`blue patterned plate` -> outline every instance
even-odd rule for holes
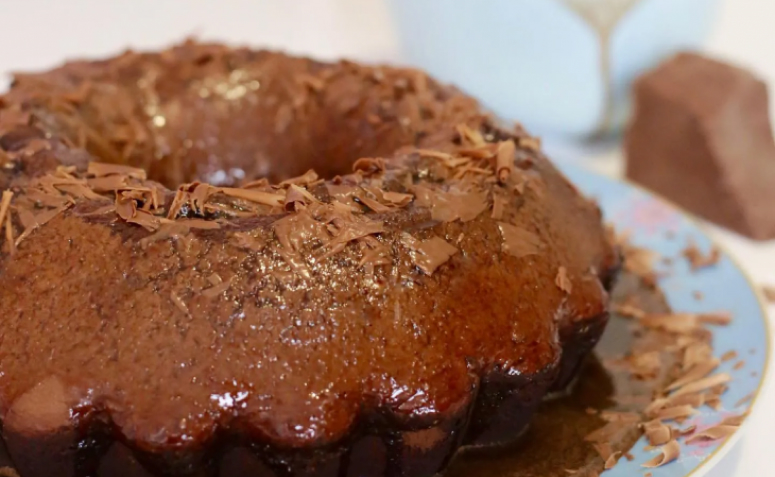
[[[723,311],[731,312],[734,318],[730,325],[713,327],[713,343],[715,352],[719,355],[729,351],[736,351],[739,357],[722,364],[719,370],[729,372],[733,379],[728,390],[722,397],[722,407],[717,411],[706,406],[682,427],[695,424],[699,430],[711,427],[727,417],[750,411],[758,396],[767,373],[767,365],[770,352],[768,323],[762,303],[754,286],[746,275],[725,252],[716,265],[692,273],[687,260],[681,257],[683,250],[691,240],[704,252],[708,252],[714,244],[702,229],[684,212],[667,202],[633,185],[613,180],[568,164],[559,164],[560,168],[582,191],[600,203],[607,221],[614,224],[618,231],[630,231],[631,240],[635,245],[647,248],[674,260],[665,270],[671,272],[660,279],[659,283],[673,309],[677,311],[697,313]],[[682,443],[680,459],[659,468],[645,469],[640,465],[657,455],[658,451],[645,451],[646,439],[641,439],[632,450],[634,461],[622,459],[614,469],[605,473],[605,477],[632,477],[651,472],[654,477],[698,477],[707,473],[726,453],[744,430],[744,427],[728,440],[688,445]],[[740,369],[732,369],[740,359],[746,364]],[[693,295],[699,291],[703,297],[700,301]]]

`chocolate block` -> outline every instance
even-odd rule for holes
[[[627,177],[669,198],[695,214],[755,239],[775,238],[775,156],[775,147],[768,112],[768,95],[766,85],[750,73],[742,69],[692,53],[681,53],[639,79],[635,84],[634,95],[635,111],[625,139]]]

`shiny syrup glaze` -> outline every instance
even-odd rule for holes
[[[252,218],[232,218],[219,230],[195,230],[179,237],[142,243],[151,233],[110,216],[90,215],[100,205],[84,200],[33,232],[13,255],[0,258],[0,313],[4,318],[0,350],[0,410],[11,433],[58,432],[73,422],[86,453],[106,451],[87,442],[90,435],[112,434],[150,460],[172,458],[176,474],[202,467],[208,443],[234,439],[269,448],[295,476],[294,450],[346,445],[353,432],[372,434],[400,430],[400,440],[420,439],[415,447],[460,446],[467,423],[485,422],[498,406],[476,410],[488,395],[500,403],[508,387],[527,386],[522,399],[539,399],[560,372],[564,332],[575,330],[570,340],[596,328],[577,345],[582,356],[596,340],[605,322],[607,297],[602,284],[617,262],[603,232],[598,209],[575,191],[540,154],[521,148],[516,157],[538,185],[519,193],[510,190],[502,221],[533,231],[545,246],[539,254],[518,258],[503,252],[503,235],[487,210],[468,222],[435,220],[429,209],[412,204],[398,212],[368,215],[385,226],[378,239],[390,252],[390,263],[365,274],[360,250],[352,244],[321,260],[314,232],[300,225],[291,231],[310,273],[301,275],[284,256],[275,223],[287,214],[270,209]],[[47,74],[21,77],[7,97],[0,117],[5,151],[31,149],[31,138],[41,130],[53,149],[27,153],[7,164],[1,181],[22,194],[28,179],[61,164],[81,166],[88,160],[123,162],[146,168],[154,178],[169,185],[196,179],[229,184],[267,175],[276,181],[313,167],[327,176],[346,172],[357,157],[389,155],[402,145],[448,151],[460,147],[459,123],[496,140],[523,135],[502,130],[480,114],[474,101],[411,70],[366,67],[345,63],[327,65],[271,53],[187,44],[160,54],[128,54],[107,62],[71,64]],[[359,183],[401,192],[418,185],[436,187],[450,180],[432,161],[407,153],[390,159],[397,169]],[[405,232],[422,241],[440,236],[459,251],[431,274],[422,273],[402,240]],[[231,285],[215,298],[205,294],[215,274]],[[558,269],[564,266],[574,287],[569,294],[555,284]],[[515,438],[508,435],[488,436],[482,423],[482,444]],[[323,203],[332,199],[325,188],[313,192]],[[315,472],[325,475],[325,451]],[[259,245],[246,247],[237,233]]]
[[[607,368],[603,363],[610,358],[617,358],[632,346],[633,334],[630,320],[614,315],[595,351],[595,356],[583,370],[573,391],[565,397],[544,403],[538,410],[529,430],[515,446],[490,452],[466,452],[456,458],[445,475],[449,477],[479,477],[563,477],[567,475],[566,469],[601,469],[602,462],[596,451],[583,438],[589,433],[603,426],[606,422],[596,414],[590,414],[586,409],[626,411],[641,411],[634,398],[640,396],[646,401],[651,399],[652,388],[632,380],[628,372],[614,366]],[[669,312],[661,292],[642,284],[634,277],[626,276],[621,278],[613,294],[621,300],[637,296],[645,311],[656,313]],[[629,448],[640,435],[639,431],[621,436],[621,442],[612,442],[613,448]],[[132,474],[132,470],[124,471],[104,466],[98,477],[121,477]],[[0,446],[0,466],[13,466],[7,454]],[[234,452],[231,457],[239,458]]]

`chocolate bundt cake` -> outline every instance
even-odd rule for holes
[[[333,477],[431,476],[442,470],[459,447],[505,445],[523,433],[538,403],[548,394],[566,388],[607,322],[607,291],[619,261],[604,233],[599,210],[558,173],[522,128],[506,128],[481,111],[475,100],[414,70],[320,62],[276,53],[189,43],[158,53],[129,53],[104,61],[70,63],[47,73],[17,75],[9,92],[0,99],[0,413],[4,443],[21,477],[224,476]]]

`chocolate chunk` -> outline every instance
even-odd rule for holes
[[[658,192],[704,218],[756,239],[775,238],[775,210],[769,205],[775,201],[775,148],[768,113],[767,89],[764,83],[745,70],[694,54],[681,53],[636,81],[634,93],[635,112],[625,140],[627,177]]]

